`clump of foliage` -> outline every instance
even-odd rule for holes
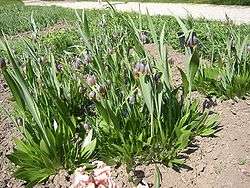
[[[92,138],[92,131],[87,132],[80,123],[84,117],[79,118],[79,111],[85,112],[82,106],[88,106],[89,102],[80,91],[81,84],[74,75],[70,74],[70,67],[63,67],[64,72],[68,72],[68,74],[60,74],[60,65],[56,65],[53,55],[48,53],[45,57],[38,57],[39,49],[35,48],[29,43],[27,43],[28,56],[23,58],[21,64],[26,69],[20,68],[19,60],[12,52],[8,44],[4,42],[5,48],[9,56],[9,61],[12,66],[7,66],[2,63],[2,72],[11,90],[13,97],[16,102],[15,109],[15,118],[18,119],[18,124],[23,136],[21,140],[17,139],[14,151],[8,158],[19,167],[15,173],[15,176],[28,182],[28,186],[31,186],[42,181],[62,168],[73,169],[79,165],[84,163],[88,163],[96,145],[96,140]]]
[[[194,83],[192,89],[197,90],[202,93],[208,96],[214,96],[219,97],[225,99],[244,98],[250,94],[250,53],[249,36],[243,37],[236,32],[233,28],[229,26],[228,28],[230,32],[228,39],[225,43],[226,47],[219,49],[218,57],[216,58],[214,52],[210,61],[203,61],[203,63],[199,65],[197,73],[194,78]],[[184,45],[192,45],[192,47],[199,48],[201,44],[200,40],[196,35],[190,36],[190,32],[195,34],[195,30],[192,26],[188,28],[182,21],[178,19],[178,21],[183,31],[183,38],[189,42]],[[212,45],[216,47],[216,44]]]
[[[125,17],[116,14],[119,27],[126,26],[122,28],[123,34],[119,42],[108,43],[118,31],[109,32],[108,28],[104,30],[105,36],[102,38],[89,38],[88,25],[87,19],[81,21],[85,25],[84,29],[81,33],[90,52],[94,58],[93,67],[88,71],[96,75],[98,81],[97,86],[91,88],[90,93],[95,92],[95,101],[97,109],[98,119],[91,119],[95,131],[98,139],[101,144],[97,148],[101,158],[110,162],[117,163],[124,163],[128,166],[128,171],[132,169],[137,165],[143,163],[159,162],[168,165],[182,164],[182,160],[178,160],[178,153],[188,146],[193,137],[197,135],[209,135],[214,132],[215,118],[199,111],[198,103],[191,101],[187,99],[188,92],[184,92],[180,98],[180,90],[173,87],[171,80],[171,71],[166,60],[167,55],[166,48],[164,41],[165,31],[165,24],[162,28],[160,37],[158,37],[152,19],[148,16],[149,33],[151,33],[153,42],[159,48],[160,59],[154,60],[145,49],[142,43],[140,35],[141,28],[137,28],[131,17]],[[197,52],[191,55],[189,64],[191,68],[200,62]],[[106,88],[104,95],[98,90],[99,86]],[[107,54],[107,49],[111,47],[111,53]],[[194,78],[190,73],[189,82]],[[96,41],[93,45],[88,41]],[[108,87],[106,81],[111,81]],[[117,44],[114,46],[108,46],[111,44]]]
[[[223,56],[216,62],[211,65],[205,65],[201,67],[198,74],[196,78],[195,89],[209,96],[216,95],[214,96],[220,97],[224,99],[244,98],[250,95],[250,56],[247,50],[247,44],[248,36],[242,44],[239,38],[236,46],[232,46],[232,42],[236,39],[232,39],[229,43],[228,48],[228,53],[224,56]]]
[[[148,31],[143,30],[143,17],[139,16],[139,24],[137,25],[130,16],[125,16],[115,11],[109,13],[103,15],[98,25],[105,29],[97,35],[92,29],[85,12],[81,17],[78,13],[78,29],[80,36],[80,44],[75,46],[75,51],[62,57],[55,58],[51,52],[38,38],[36,26],[32,20],[34,42],[26,42],[26,51],[21,58],[17,58],[6,41],[2,42],[8,55],[8,61],[11,65],[2,64],[2,71],[16,102],[15,118],[19,119],[19,125],[23,138],[16,141],[15,151],[8,158],[19,167],[15,173],[17,177],[26,181],[31,185],[43,181],[51,175],[63,168],[71,170],[94,159],[101,159],[108,163],[116,164],[123,163],[127,166],[128,173],[141,163],[162,163],[166,165],[182,165],[184,161],[178,155],[187,147],[196,135],[208,136],[214,133],[217,120],[216,115],[209,115],[207,111],[200,110],[198,102],[192,99],[191,94],[192,84],[200,63],[200,58],[196,50],[192,51],[188,56],[187,73],[182,72],[184,80],[183,85],[177,88],[172,84],[170,67],[167,58],[167,50],[165,40],[166,24],[161,25],[161,31],[158,35],[153,19],[147,15],[146,20]],[[142,43],[151,41],[156,45],[160,55],[159,59],[152,58]],[[108,16],[114,19],[109,21]]]
[[[76,42],[79,41],[79,38],[76,32],[68,29],[64,29],[66,30],[61,30],[56,32],[50,33],[44,36],[43,35],[41,39],[41,43],[42,43],[48,47],[54,54],[59,54],[63,55],[64,53],[64,51],[71,51],[73,50],[73,46],[80,45]]]

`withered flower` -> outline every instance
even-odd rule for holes
[[[157,84],[158,83],[160,82],[161,74],[159,73],[155,73],[154,76],[154,80]]]

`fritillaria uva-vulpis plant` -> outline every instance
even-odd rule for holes
[[[84,67],[74,71],[66,58],[56,60],[52,54],[47,52],[42,58],[40,54],[42,46],[27,42],[27,53],[20,61],[12,52],[7,42],[3,42],[8,55],[8,60],[11,64],[2,68],[2,72],[9,86],[16,104],[15,117],[21,120],[19,124],[23,138],[16,141],[16,146],[9,159],[17,165],[19,169],[14,173],[17,177],[26,181],[31,185],[43,181],[50,175],[55,173],[60,169],[65,168],[71,170],[78,166],[91,160],[95,149],[95,157],[103,160],[107,163],[126,164],[128,173],[141,163],[162,163],[166,165],[181,165],[184,161],[179,158],[179,153],[187,147],[194,137],[198,135],[207,136],[213,134],[216,123],[216,116],[210,115],[206,112],[200,112],[199,103],[191,98],[191,85],[199,65],[199,57],[195,49],[190,50],[190,55],[187,74],[182,71],[183,81],[183,86],[175,88],[171,81],[171,72],[167,57],[167,48],[164,42],[165,24],[162,28],[161,35],[157,35],[152,19],[148,16],[149,31],[143,31],[140,22],[139,30],[131,18],[113,11],[108,15],[115,19],[112,26],[105,25],[108,20],[102,19],[104,26],[103,33],[97,36],[91,34],[86,13],[79,17],[79,33],[85,50],[84,57],[80,60],[82,53],[76,58],[76,67],[83,62]],[[151,57],[143,44],[152,40],[160,55],[159,60]],[[82,127],[80,123],[85,123]]]
[[[217,48],[216,51],[219,51],[219,56],[220,57],[216,58],[215,50],[211,56],[210,62],[206,61],[196,66],[195,71],[197,74],[195,75],[193,84],[188,88],[190,89],[197,90],[202,93],[208,96],[216,96],[225,99],[244,98],[250,94],[250,63],[249,36],[240,36],[231,26],[227,26],[229,31],[227,44],[225,45],[226,47]],[[182,21],[178,17],[177,20],[182,29],[186,52],[187,56],[191,56],[194,46],[201,45],[193,29],[188,29]],[[216,46],[216,41],[211,38],[211,43],[215,43],[210,46]],[[184,84],[186,79],[184,77],[183,82]],[[189,65],[187,70],[191,70]]]
[[[133,170],[136,165],[143,163],[163,163],[167,165],[178,165],[184,162],[178,158],[178,154],[185,149],[195,136],[200,135],[206,136],[214,133],[214,128],[216,124],[216,116],[209,116],[207,112],[201,113],[199,110],[199,103],[190,98],[190,89],[185,87],[181,88],[175,88],[171,82],[171,73],[169,65],[167,61],[167,50],[164,41],[165,26],[163,26],[160,37],[157,36],[154,24],[148,15],[149,32],[152,40],[157,47],[160,55],[160,59],[155,59],[149,55],[143,44],[145,40],[141,40],[141,31],[129,16],[126,17],[114,11],[112,14],[117,20],[116,24],[121,25],[124,32],[118,43],[110,44],[109,42],[113,35],[117,33],[113,31],[107,32],[103,38],[97,40],[97,37],[91,38],[88,29],[88,19],[84,13],[80,21],[84,26],[80,31],[88,50],[90,51],[94,59],[94,63],[89,71],[97,76],[97,83],[89,88],[89,92],[95,92],[95,98],[92,98],[96,105],[97,112],[97,118],[93,119],[89,119],[96,134],[98,141],[97,148],[99,155],[104,161],[116,163],[126,163],[128,171]],[[189,60],[190,72],[185,76],[186,80],[190,86],[199,66],[199,58],[197,52],[193,51]],[[102,85],[105,89],[103,96],[97,88]],[[107,53],[107,48],[112,44],[112,53]],[[95,41],[93,44],[89,41]]]
[[[75,74],[70,71],[69,65],[65,63],[56,66],[55,60],[52,54],[48,54],[42,58],[38,55],[39,51],[35,44],[27,43],[27,56],[20,61],[11,50],[7,42],[3,40],[3,45],[8,55],[8,66],[1,67],[5,79],[10,89],[15,102],[14,115],[18,120],[18,125],[22,134],[22,138],[15,140],[16,145],[13,152],[8,157],[12,162],[16,164],[18,168],[14,174],[18,178],[26,181],[28,187],[40,182],[44,180],[61,169],[67,169],[72,170],[81,164],[88,163],[95,147],[96,140],[92,138],[92,131],[86,131],[79,123],[84,121],[85,112],[81,113],[81,118],[76,111],[89,106],[89,101],[80,91],[81,83]]]
[[[233,31],[229,38],[227,46],[226,53],[221,53],[220,57],[217,61],[212,64],[205,64],[201,66],[196,77],[194,89],[196,89],[201,92],[209,96],[216,96],[225,99],[245,98],[245,97],[250,95],[250,53],[248,49],[249,41],[249,35],[243,39],[235,33]]]

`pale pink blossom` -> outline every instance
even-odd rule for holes
[[[89,174],[88,175],[84,168],[77,168],[74,174],[74,181],[72,185],[71,184],[71,188],[117,188],[117,187],[112,179],[111,174],[111,167],[106,165],[106,164],[101,161],[96,161],[91,164],[97,165],[96,166],[96,167],[93,171],[93,173]]]

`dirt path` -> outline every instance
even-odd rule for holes
[[[244,6],[232,6],[200,4],[171,3],[145,3],[131,2],[127,3],[119,2],[112,2],[112,4],[117,10],[129,12],[133,11],[136,12],[141,12],[146,15],[148,9],[149,15],[174,15],[182,17],[186,17],[188,14],[195,18],[204,18],[210,20],[217,20],[226,21],[226,15],[237,24],[245,23],[250,24],[250,7]],[[58,1],[54,2],[50,1],[30,0],[24,0],[25,5],[30,5],[49,6],[54,5],[68,8],[79,9],[103,9],[108,6],[106,2],[100,3],[96,2],[85,2],[63,1]]]

